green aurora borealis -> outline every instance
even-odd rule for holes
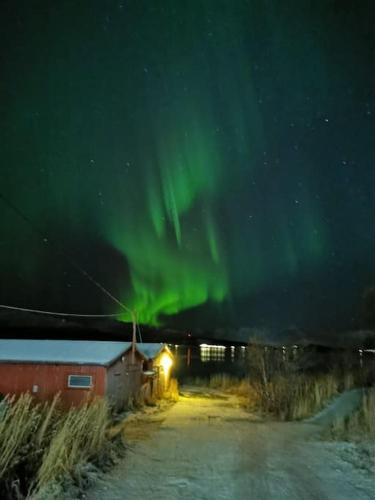
[[[137,313],[142,322],[155,322],[159,314],[175,314],[184,309],[203,304],[208,300],[222,301],[228,292],[228,287],[225,266],[220,257],[220,245],[212,211],[213,197],[219,193],[221,170],[218,144],[202,126],[203,121],[197,109],[194,117],[190,119],[188,111],[181,130],[174,130],[165,123],[150,149],[155,151],[152,162],[146,157],[142,161],[146,178],[139,183],[140,192],[136,187],[134,195],[142,200],[135,213],[126,203],[123,216],[115,218],[105,225],[108,229],[107,238],[128,260],[133,293],[126,301]],[[183,110],[176,110],[176,115],[184,117]],[[123,294],[126,298],[126,287]]]
[[[374,37],[371,20],[375,12],[371,2],[323,1],[222,0],[180,1],[119,0],[102,2],[4,2],[1,22],[1,159],[1,190],[47,235],[132,309],[141,323],[213,327],[270,324],[283,326],[349,322],[361,290],[373,282],[375,242],[369,216],[374,211]],[[121,312],[110,302],[49,249],[49,245],[3,204],[0,211],[1,303],[78,312]]]

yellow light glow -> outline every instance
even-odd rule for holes
[[[169,371],[173,363],[173,362],[171,358],[167,353],[163,353],[160,360],[160,363],[163,368],[165,375],[168,376]]]

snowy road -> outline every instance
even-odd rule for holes
[[[135,500],[149,498],[156,500],[241,500],[245,499],[264,500],[313,500],[358,500],[375,498],[373,480],[367,471],[361,471],[339,457],[336,448],[323,443],[313,437],[318,426],[299,423],[262,423],[249,419],[249,414],[239,407],[234,397],[206,397],[202,396],[182,397],[178,403],[162,414],[134,421],[128,425],[125,431],[130,447],[125,460],[86,495],[89,500]]]

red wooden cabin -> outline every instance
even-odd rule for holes
[[[128,342],[53,340],[0,339],[0,393],[4,395],[9,394],[20,394],[28,391],[41,401],[51,400],[57,392],[61,392],[61,401],[65,406],[78,405],[88,397],[97,396],[106,396],[116,408],[122,409],[130,398],[138,394],[142,380],[142,368],[145,358],[136,348],[132,353],[132,344]]]

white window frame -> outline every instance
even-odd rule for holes
[[[93,378],[91,375],[77,374],[72,374],[68,376],[68,388],[77,389],[89,389],[93,387]],[[72,385],[71,382],[71,378],[74,377],[85,377],[90,379],[90,385]]]

